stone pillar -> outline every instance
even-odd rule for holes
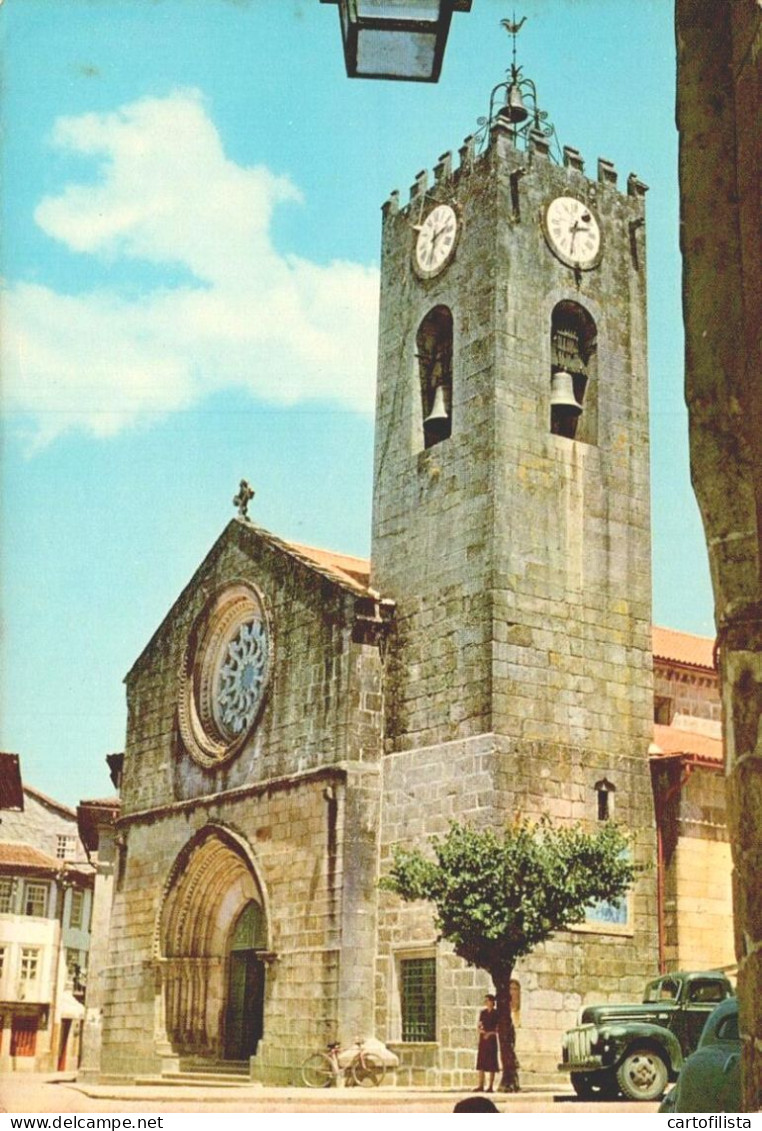
[[[723,701],[730,826],[733,852],[735,932],[743,1050],[744,1111],[757,1111],[762,1105],[762,890],[758,881],[762,864],[762,552],[762,349],[760,335],[762,237],[759,192],[762,145],[758,123],[762,24],[762,11],[755,0],[719,4],[714,0],[675,0],[678,59],[678,124],[680,135],[681,244],[683,253],[683,300],[686,337],[686,396],[689,409],[692,478],[704,521],[714,590]]]
[[[380,772],[377,765],[361,768],[352,768],[340,797],[342,828],[341,951],[338,984],[338,1036],[344,1045],[350,1045],[356,1038],[374,1037],[374,991],[378,894],[377,885],[378,837],[380,813]]]
[[[100,1071],[103,995],[103,973],[108,960],[109,923],[113,896],[115,849],[113,816],[104,816],[104,822],[97,827],[97,855],[93,897],[93,905],[84,1017],[81,1032],[81,1057],[78,1075],[82,1079],[97,1079]]]

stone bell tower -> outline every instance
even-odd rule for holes
[[[652,735],[650,539],[644,199],[646,187],[632,174],[620,190],[616,168],[603,158],[590,178],[577,149],[558,147],[536,103],[535,89],[513,62],[508,81],[495,87],[483,136],[465,140],[456,163],[449,153],[416,177],[406,204],[394,193],[384,206],[371,583],[397,606],[397,626],[387,651],[385,796],[382,826],[382,869],[391,844],[443,832],[452,817],[500,827],[518,813],[592,824],[613,814],[633,834],[633,853],[643,865],[655,859],[648,751]],[[519,977],[522,1001],[518,1049],[523,1062],[550,1069],[558,1055],[559,1036],[586,995],[619,996],[656,965],[654,872],[636,885],[625,907],[603,909],[589,929],[561,934],[525,962]],[[464,1007],[475,976],[438,945],[425,909],[384,898],[380,964],[379,1029],[406,1043],[405,963],[425,959],[436,985],[435,1019],[429,1023],[428,1050],[402,1058],[457,1084],[460,1047],[469,1048],[479,993]],[[521,1048],[531,1026],[531,1050]]]

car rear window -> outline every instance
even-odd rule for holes
[[[717,1030],[717,1038],[721,1040],[740,1040],[738,1013],[727,1015],[720,1023]]]

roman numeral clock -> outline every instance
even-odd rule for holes
[[[599,265],[603,250],[600,224],[591,205],[575,197],[564,195],[553,198],[542,213],[544,233],[551,249],[561,262],[574,269],[589,270]]]

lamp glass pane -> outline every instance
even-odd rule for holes
[[[368,18],[398,20],[424,20],[434,22],[438,20],[440,12],[440,0],[357,0],[356,10],[359,19]]]
[[[428,78],[433,72],[437,39],[436,34],[407,34],[374,30],[362,30],[358,36],[357,61],[357,72],[359,76],[367,75],[407,77],[418,79]]]

